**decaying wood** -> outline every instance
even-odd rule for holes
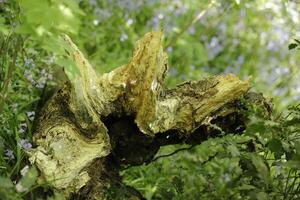
[[[121,178],[118,173],[122,166],[137,165],[150,162],[161,145],[184,142],[192,144],[199,143],[208,137],[209,132],[205,127],[205,123],[218,117],[225,118],[230,115],[235,115],[238,108],[233,103],[249,90],[249,80],[242,81],[232,74],[211,77],[204,80],[193,82],[186,82],[172,89],[165,88],[164,80],[168,69],[167,62],[167,56],[162,47],[161,42],[162,32],[150,32],[138,41],[133,56],[127,65],[122,66],[106,74],[98,75],[79,50],[67,36],[64,37],[66,55],[73,64],[77,72],[45,105],[36,122],[37,126],[34,140],[36,147],[30,153],[30,161],[37,166],[41,172],[41,176],[57,190],[64,193],[66,198],[104,199],[103,189],[113,184],[121,184]],[[140,199],[139,194],[133,191],[129,195],[133,199]]]

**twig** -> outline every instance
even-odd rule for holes
[[[212,1],[211,2],[206,9],[200,12],[185,26],[179,31],[179,33],[174,36],[165,47],[165,51],[168,47],[173,46],[173,45],[180,36],[191,26],[203,17],[212,6],[213,6],[215,2],[214,0]]]
[[[188,150],[190,150],[196,146],[197,145],[193,145],[191,146],[186,148],[182,148],[178,149],[173,152],[169,154],[158,156],[157,157],[152,159],[150,163],[155,161],[159,159],[164,157],[168,157],[173,155],[181,151]]]

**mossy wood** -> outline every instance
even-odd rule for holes
[[[159,147],[167,144],[182,143],[197,144],[206,139],[213,133],[203,128],[209,121],[219,118],[224,119],[228,116],[237,113],[238,107],[234,103],[237,99],[246,94],[249,88],[249,80],[242,81],[232,74],[211,77],[204,80],[183,83],[172,89],[166,88],[164,81],[168,68],[166,55],[161,44],[162,32],[150,32],[137,42],[135,50],[128,64],[121,66],[110,72],[102,75],[96,73],[92,67],[69,37],[64,36],[66,56],[72,61],[77,72],[46,104],[41,111],[37,120],[34,141],[36,147],[29,153],[31,162],[37,166],[41,173],[41,177],[51,184],[53,188],[63,193],[66,198],[77,199],[105,199],[104,188],[114,184],[121,185],[121,178],[118,172],[125,166],[138,165],[151,162]],[[126,187],[128,191],[128,199],[142,199],[141,195],[132,188]],[[228,124],[223,124],[225,128],[231,129]],[[236,124],[239,119],[235,119],[231,124]]]

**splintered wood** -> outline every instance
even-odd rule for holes
[[[96,73],[92,67],[68,36],[63,36],[66,54],[76,73],[69,75],[69,80],[48,102],[42,110],[36,122],[37,126],[34,140],[36,147],[29,153],[31,162],[37,166],[41,172],[41,176],[56,189],[63,192],[67,198],[72,193],[76,193],[93,178],[88,169],[96,158],[104,158],[110,154],[112,150],[109,133],[102,119],[108,116],[133,116],[136,124],[142,133],[150,137],[155,137],[156,134],[171,130],[176,130],[182,134],[188,135],[202,124],[204,120],[227,103],[239,98],[249,90],[249,80],[242,81],[232,74],[211,77],[204,80],[183,83],[172,89],[167,89],[163,83],[168,69],[167,56],[161,44],[162,32],[150,32],[137,42],[133,56],[128,64],[122,66],[108,73],[100,75]]]

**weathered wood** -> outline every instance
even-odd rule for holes
[[[64,193],[66,197],[79,198],[84,194],[89,199],[104,199],[103,189],[113,184],[122,184],[118,173],[123,165],[138,165],[151,161],[161,145],[184,142],[191,143],[199,143],[207,137],[200,134],[206,134],[200,127],[205,127],[205,123],[213,118],[221,117],[225,118],[230,115],[235,113],[238,108],[234,105],[234,101],[244,95],[249,90],[249,80],[242,81],[232,74],[211,77],[204,80],[184,83],[172,89],[167,89],[164,82],[167,71],[167,56],[161,45],[162,32],[150,32],[138,41],[133,56],[127,65],[122,66],[108,73],[100,75],[96,73],[83,55],[68,37],[64,36],[64,42],[66,55],[73,64],[77,73],[69,75],[70,79],[48,102],[42,110],[36,122],[36,133],[34,137],[35,148],[30,152],[30,160],[41,170],[41,177],[47,181],[57,190]],[[140,198],[138,193],[131,191],[129,196]]]

